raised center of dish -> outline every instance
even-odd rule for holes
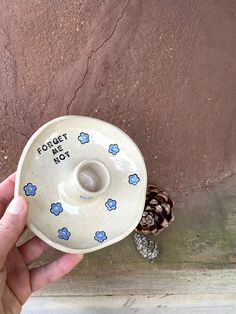
[[[86,160],[79,164],[78,168],[77,169],[77,173],[76,173],[79,186],[81,187],[84,192],[90,194],[94,194],[98,193],[100,194],[106,190],[110,182],[110,175],[108,170],[105,165],[101,162],[96,160]]]

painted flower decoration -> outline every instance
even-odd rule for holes
[[[28,183],[28,184],[24,186],[23,190],[24,190],[26,196],[35,196],[36,194],[37,188],[34,184],[30,183]]]
[[[64,228],[58,230],[58,236],[59,238],[64,240],[68,240],[71,235],[71,234],[66,227],[62,227]]]
[[[59,203],[55,203],[51,204],[50,212],[55,215],[57,216],[63,211],[63,207],[62,207],[61,203],[57,202]]]
[[[117,144],[110,144],[109,147],[109,151],[108,149],[109,153],[110,153],[114,155],[116,155],[120,150]]]
[[[81,132],[78,138],[78,140],[79,140],[81,144],[85,144],[89,142],[89,134],[82,132]]]
[[[107,238],[106,233],[103,231],[97,231],[95,234],[95,235],[94,239],[99,242],[101,243],[102,242],[106,240]]]
[[[117,204],[116,200],[110,199],[108,199],[106,203],[105,204],[105,205],[109,211],[114,210],[117,208]]]
[[[129,179],[128,180],[129,184],[136,185],[137,185],[137,184],[140,180],[140,179],[137,174],[131,174],[133,175],[129,175]]]

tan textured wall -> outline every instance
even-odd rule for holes
[[[7,1],[0,0],[0,114],[1,118],[0,165],[0,178],[4,177],[16,168],[17,162],[24,145],[33,132],[45,122],[60,115],[73,114],[86,115],[100,118],[115,124],[124,130],[136,141],[143,153],[148,167],[149,180],[173,191],[186,191],[213,180],[217,180],[234,172],[236,168],[236,39],[236,0],[196,1],[179,0],[175,1],[140,0],[120,1],[33,1],[29,0]]]

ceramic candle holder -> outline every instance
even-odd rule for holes
[[[53,247],[62,251],[73,253],[86,253],[100,249],[121,240],[133,231],[138,224],[142,215],[144,207],[147,182],[146,168],[141,152],[131,138],[120,129],[106,122],[93,118],[77,116],[68,116],[55,119],[47,123],[34,133],[26,145],[20,159],[17,172],[15,190],[15,196],[22,195],[28,199],[30,208],[27,226],[40,238]]]

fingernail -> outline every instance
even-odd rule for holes
[[[9,177],[9,179],[14,182],[15,182],[16,176],[16,172],[12,173]]]
[[[25,205],[23,198],[19,197],[17,197],[13,199],[9,205],[7,211],[10,213],[15,215],[19,215],[24,211]]]

